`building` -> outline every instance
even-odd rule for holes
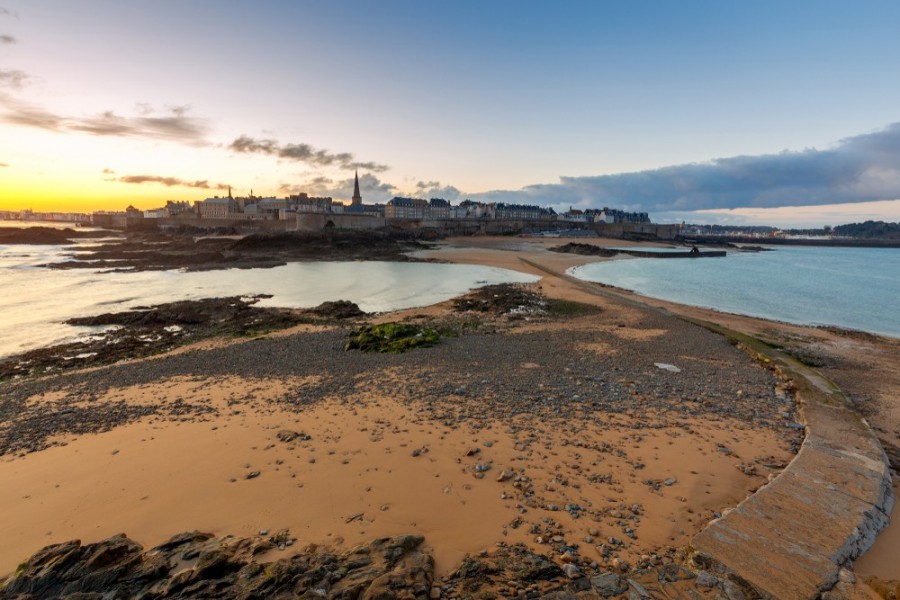
[[[389,200],[385,207],[385,217],[389,219],[425,219],[430,217],[430,206],[428,202],[422,199],[396,197]]]
[[[556,214],[554,210],[532,205],[523,205],[502,203],[498,203],[493,206],[493,218],[504,220],[549,220],[555,218]]]
[[[212,198],[207,198],[197,203],[197,209],[201,218],[216,218],[221,219],[239,217],[238,204],[232,197],[214,197]]]
[[[351,200],[351,207],[356,208],[358,207],[358,211],[362,209],[362,200],[359,187],[358,171],[355,171],[354,193]]]

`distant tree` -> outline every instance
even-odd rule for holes
[[[834,235],[844,237],[871,239],[895,240],[900,239],[900,223],[892,223],[881,221],[875,221],[869,220],[862,223],[857,223],[835,226],[832,231]]]

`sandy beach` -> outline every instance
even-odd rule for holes
[[[895,461],[900,431],[898,341],[864,334],[780,324],[646,299],[553,275],[596,258],[548,252],[559,240],[515,238],[459,238],[416,253],[419,257],[508,268],[544,277],[529,289],[546,297],[589,305],[591,310],[562,314],[472,316],[448,303],[377,316],[373,321],[464,322],[478,318],[480,325],[437,346],[394,356],[344,351],[348,327],[301,326],[247,339],[223,339],[178,349],[166,354],[63,375],[4,383],[4,454],[0,459],[0,540],[0,572],[7,573],[44,545],[74,539],[91,543],[123,532],[147,548],[188,529],[246,537],[288,529],[292,543],[346,549],[384,536],[423,535],[438,579],[451,577],[465,557],[505,544],[520,544],[563,564],[561,548],[574,549],[582,569],[633,569],[675,564],[693,535],[777,475],[791,460],[804,436],[790,391],[773,370],[720,336],[672,315],[701,318],[817,358],[820,371],[844,389],[871,424]],[[895,525],[856,564],[857,574],[900,580],[900,539]],[[291,548],[271,551],[265,557],[277,559]]]

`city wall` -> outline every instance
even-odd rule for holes
[[[597,236],[618,239],[655,240],[675,240],[679,232],[678,226],[643,223],[622,223],[616,224],[537,220],[461,219],[433,219],[427,220],[393,219],[369,215],[320,213],[300,213],[289,220],[259,220],[216,218],[202,218],[195,216],[180,216],[155,219],[119,214],[93,214],[92,221],[96,226],[133,231],[164,229],[172,229],[181,227],[216,230],[231,230],[239,232],[314,231],[320,231],[332,228],[342,230],[372,230],[389,229],[405,231],[421,230],[448,236],[487,235],[509,235],[524,232],[554,232],[574,230],[595,231]]]

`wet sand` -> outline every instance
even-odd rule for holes
[[[900,458],[900,339],[835,328],[808,327],[688,306],[642,296],[623,290],[606,288],[609,294],[663,309],[672,313],[715,323],[752,336],[795,354],[838,385],[870,424],[884,447],[893,466],[895,497],[900,498],[900,477],[897,470]],[[489,238],[483,241],[469,238],[452,239],[447,248],[423,256],[480,264],[494,264],[540,273],[521,259],[529,260],[561,273],[573,266],[610,259],[558,254],[547,250],[562,243],[559,239],[536,239],[528,243],[514,242],[501,238]],[[900,581],[900,500],[894,506],[891,517],[892,525],[880,534],[874,546],[854,563],[854,568],[860,576]],[[587,241],[600,246],[647,246],[643,243],[602,239]],[[565,285],[554,285],[552,280],[544,287],[552,295],[573,293],[573,297],[584,298],[579,292],[570,292]]]
[[[46,450],[0,457],[0,510],[6,517],[0,524],[0,572],[8,572],[42,545],[67,539],[97,540],[122,532],[148,546],[190,529],[245,536],[287,528],[300,542],[345,547],[386,535],[421,533],[434,553],[439,574],[449,574],[464,556],[490,548],[498,542],[521,542],[544,553],[558,537],[601,565],[663,562],[718,513],[735,505],[789,462],[798,437],[792,405],[773,374],[714,334],[664,315],[598,295],[564,279],[546,276],[538,286],[545,295],[599,305],[601,314],[571,319],[535,319],[500,323],[499,333],[448,339],[437,347],[399,356],[351,356],[340,348],[343,332],[332,328],[286,330],[258,340],[209,343],[157,357],[18,387],[16,396],[26,409],[58,411],[65,407],[153,407],[99,433],[55,434]],[[452,241],[428,257],[511,268],[547,275],[520,259],[524,258],[558,271],[593,259],[547,252],[560,240],[468,239]],[[683,308],[741,330],[774,327],[769,322]],[[451,311],[448,304],[379,316],[379,320],[436,318]],[[655,363],[678,365],[680,374],[656,367]],[[286,443],[282,430],[304,434]],[[809,336],[808,328],[791,328]]]

